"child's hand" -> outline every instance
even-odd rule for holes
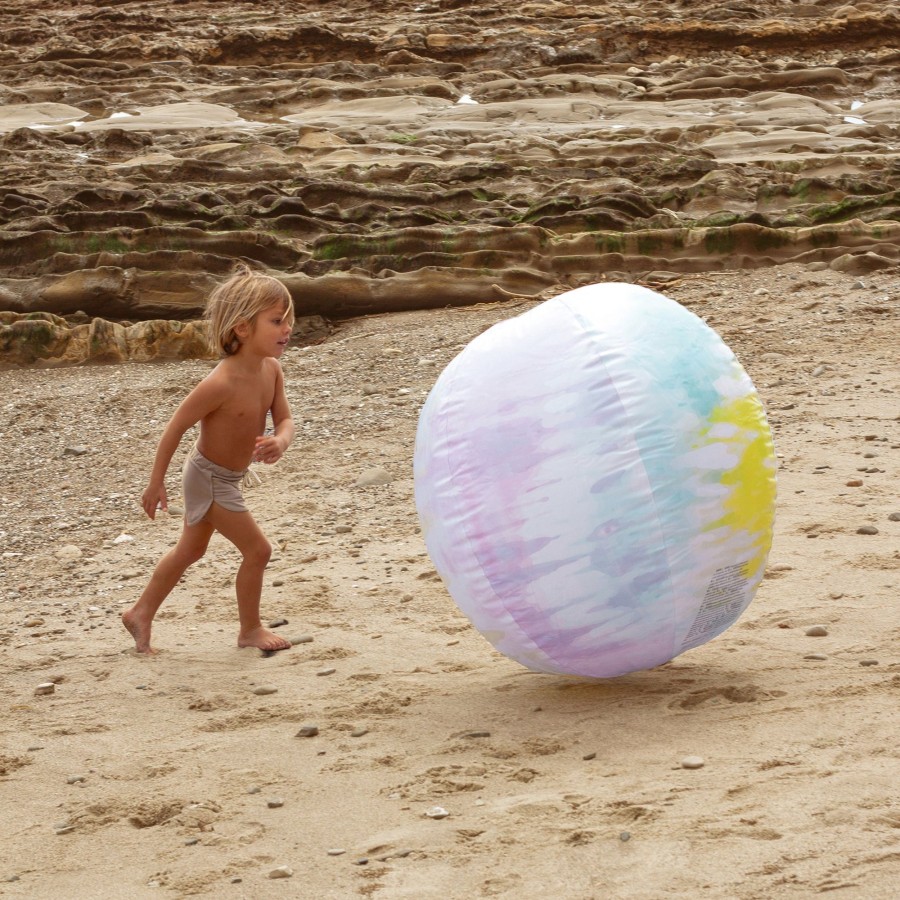
[[[276,462],[284,453],[286,448],[281,438],[273,435],[257,437],[255,449],[253,457],[254,461],[270,464]]]
[[[158,485],[150,484],[142,495],[142,507],[150,519],[155,519],[156,509],[168,510],[167,494],[164,484]]]

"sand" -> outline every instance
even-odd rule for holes
[[[766,272],[713,272],[673,281],[665,291],[716,327],[750,373],[768,409],[779,460],[776,535],[767,573],[749,610],[726,634],[656,669],[604,681],[536,674],[499,655],[456,609],[429,561],[415,515],[411,462],[417,411],[441,368],[482,329],[534,305],[520,300],[453,309],[378,315],[344,321],[320,344],[290,347],[283,362],[298,429],[298,441],[247,499],[276,550],[266,576],[262,615],[298,644],[272,657],[237,648],[233,580],[237,554],[220,538],[171,595],[155,625],[156,657],[136,656],[118,619],[180,528],[178,514],[149,521],[138,504],[160,429],[182,395],[213,363],[198,361],[0,371],[4,429],[0,634],[4,720],[0,750],[0,895],[33,898],[269,897],[338,898],[629,898],[895,897],[900,869],[900,754],[898,750],[898,455],[897,292],[888,272],[863,277],[790,265]],[[389,483],[357,488],[358,478],[382,469]],[[177,477],[169,476],[170,496],[178,503]]]

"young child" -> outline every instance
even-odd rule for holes
[[[243,502],[241,484],[251,462],[276,463],[294,439],[295,430],[285,392],[282,369],[278,360],[288,344],[294,319],[292,297],[280,282],[242,266],[236,275],[213,291],[207,306],[210,338],[224,358],[188,395],[171,418],[160,439],[148,485],[142,496],[143,509],[152,520],[158,508],[168,510],[165,475],[185,431],[200,422],[200,434],[183,467],[183,486],[185,507],[184,526],[177,544],[159,561],[141,597],[121,618],[140,653],[151,654],[151,626],[157,611],[189,566],[203,557],[214,530],[234,544],[243,556],[235,582],[239,617],[238,646],[270,651],[287,649],[291,643],[262,626],[259,611],[264,571],[272,548]],[[263,437],[269,412],[274,425],[274,434]]]

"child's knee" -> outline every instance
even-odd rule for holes
[[[256,544],[244,553],[244,559],[250,563],[263,568],[267,566],[271,558],[272,552],[272,545],[266,540],[262,540]]]

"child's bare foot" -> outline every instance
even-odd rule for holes
[[[264,651],[275,651],[288,649],[292,646],[291,642],[279,636],[262,626],[238,634],[238,646],[242,648],[254,647]]]
[[[122,621],[124,626],[134,639],[136,652],[151,655],[158,652],[150,646],[151,626],[151,622],[142,617],[132,608],[121,615]]]

